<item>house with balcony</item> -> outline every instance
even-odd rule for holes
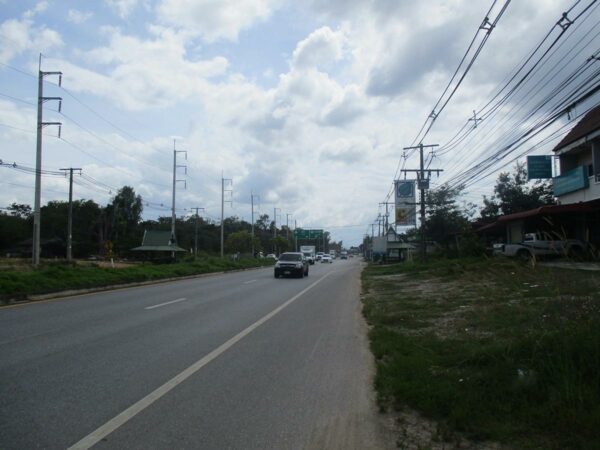
[[[560,174],[553,178],[553,186],[554,194],[560,206],[573,208],[574,212],[570,215],[570,220],[576,224],[577,237],[600,247],[600,104],[588,112],[557,145],[553,150],[558,162]]]
[[[491,242],[499,241],[509,243],[521,242],[525,233],[539,233],[550,239],[577,239],[589,244],[592,251],[597,252],[600,247],[600,105],[588,112],[554,148],[554,158],[558,164],[558,175],[552,178],[553,192],[557,200],[557,205],[548,205],[533,209],[499,217],[495,222],[481,227],[477,231]],[[552,158],[547,156],[547,177],[551,175],[551,164]]]

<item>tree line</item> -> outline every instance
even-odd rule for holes
[[[131,258],[140,256],[130,250],[141,245],[145,230],[171,230],[171,216],[160,217],[155,220],[142,220],[143,202],[131,186],[123,186],[106,206],[102,206],[91,200],[73,200],[73,220],[72,224],[73,256],[78,259],[93,256],[104,257],[110,255]],[[225,253],[230,253],[250,254],[254,246],[255,253],[278,253],[295,250],[294,231],[283,225],[278,228],[268,214],[259,216],[254,225],[254,242],[251,235],[252,224],[237,217],[224,218]],[[32,209],[29,205],[12,203],[5,211],[0,213],[0,251],[2,255],[31,256],[33,221]],[[199,253],[219,254],[221,226],[212,220],[195,216],[176,217],[176,229],[177,245],[190,252],[197,247]],[[43,258],[63,258],[66,254],[68,212],[69,204],[65,201],[52,201],[41,207],[41,242]],[[323,240],[318,243],[320,247],[341,249],[342,242],[331,241],[329,232],[325,232]],[[298,241],[297,245],[315,245],[312,241]]]

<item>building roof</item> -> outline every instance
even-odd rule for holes
[[[507,215],[501,216],[494,222],[481,227],[476,231],[483,231],[495,228],[508,222],[539,216],[544,216],[557,214],[578,213],[585,213],[597,211],[599,207],[588,204],[576,203],[575,204],[557,205],[547,205],[536,208]]]
[[[131,250],[136,251],[154,251],[185,252],[186,250],[171,242],[171,231],[155,230],[145,230],[142,245]]]
[[[552,151],[557,152],[575,142],[599,130],[600,130],[600,104],[587,113],[571,130],[559,143]]]

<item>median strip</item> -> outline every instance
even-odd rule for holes
[[[143,309],[149,310],[172,304],[181,302],[187,300],[186,298],[180,298],[175,300],[147,307],[146,307]]]
[[[111,433],[119,428],[142,411],[169,392],[213,360],[229,349],[257,328],[272,318],[292,303],[336,271],[333,271],[326,274],[275,309],[230,339],[149,394],[116,416],[69,448],[68,450],[83,449],[87,449],[93,446]]]

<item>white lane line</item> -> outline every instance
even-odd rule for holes
[[[250,280],[243,283],[244,284],[249,284],[253,283],[257,281],[255,278],[254,280]]]
[[[326,274],[275,309],[236,335],[187,368],[158,388],[116,416],[94,431],[67,449],[72,450],[88,449],[100,441],[134,417],[153,403],[165,395],[210,362],[232,347],[246,336],[276,315],[304,294],[336,271],[333,271]]]
[[[176,303],[181,302],[187,300],[186,298],[180,298],[175,300],[159,304],[147,307],[146,307],[143,309],[149,310]]]

